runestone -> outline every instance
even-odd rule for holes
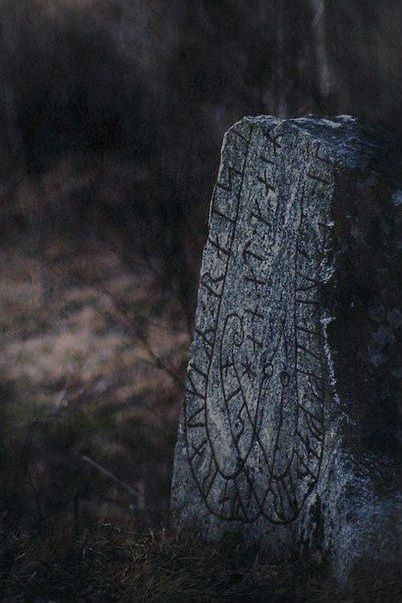
[[[396,495],[392,486],[395,467],[392,443],[395,424],[389,420],[401,391],[400,366],[401,355],[397,331],[402,327],[402,309],[398,287],[401,283],[401,247],[397,232],[402,213],[395,178],[380,166],[391,149],[389,142],[370,138],[353,118],[343,116],[331,119],[310,117],[286,120],[266,116],[242,119],[225,134],[220,168],[210,208],[209,231],[203,255],[193,342],[191,347],[184,402],[177,443],[172,490],[172,517],[177,528],[193,529],[208,539],[220,540],[231,533],[249,542],[262,542],[281,555],[300,547],[329,552],[342,576],[381,538],[381,550],[394,551],[392,537],[377,535],[391,523]],[[381,496],[373,476],[381,464]],[[377,528],[370,525],[375,515]]]

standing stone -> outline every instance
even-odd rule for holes
[[[329,554],[338,577],[345,578],[353,567],[368,560],[383,564],[396,562],[398,554],[397,504],[400,481],[397,462],[397,419],[401,396],[402,337],[402,197],[392,165],[398,165],[398,155],[387,138],[366,134],[354,119],[343,116],[330,120],[312,117],[284,120],[268,117],[245,118],[228,131],[224,139],[220,169],[210,209],[209,233],[203,256],[194,339],[190,353],[186,391],[177,444],[172,491],[172,511],[176,528],[198,531],[203,538],[218,540],[231,534],[241,537],[247,544],[259,543],[281,558],[300,549]]]

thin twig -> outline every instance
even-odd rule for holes
[[[141,343],[153,362],[154,366],[165,371],[173,381],[181,392],[183,388],[183,383],[173,369],[154,351],[149,342],[146,335],[141,332],[141,329],[137,328],[134,320],[129,316],[127,311],[123,304],[116,299],[101,283],[99,287],[104,295],[111,301],[119,316],[120,320],[124,325],[132,337],[136,339]]]
[[[109,478],[117,484],[128,493],[136,499],[140,496],[140,492],[127,484],[123,482],[113,474],[107,469],[103,467],[99,464],[86,455],[82,455],[81,459],[88,464],[97,469],[100,473]]]

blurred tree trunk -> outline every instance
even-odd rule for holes
[[[32,175],[29,181],[29,191],[31,198],[31,210],[28,215],[30,230],[30,237],[32,244],[32,254],[36,261],[37,269],[37,273],[40,290],[41,302],[44,307],[50,306],[53,297],[52,293],[53,291],[51,275],[47,254],[50,232],[49,225],[49,221],[47,213],[45,188],[42,175]]]
[[[12,48],[13,39],[13,33],[8,19],[0,19],[0,36],[2,53],[0,55],[0,194],[9,206],[15,190],[23,176],[25,170],[25,166],[23,148],[23,142],[17,124],[17,112],[15,104],[14,92],[10,77],[11,59],[10,49]]]
[[[326,0],[310,0],[311,2],[313,14],[313,24],[312,24],[315,37],[316,60],[317,64],[318,80],[319,87],[322,99],[325,101],[329,96],[331,91],[331,78],[329,62],[326,43]]]

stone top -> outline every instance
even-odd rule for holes
[[[401,143],[387,130],[377,127],[362,126],[357,118],[349,115],[340,115],[330,118],[310,114],[302,117],[282,119],[267,115],[255,116],[247,116],[235,124],[233,128],[245,121],[253,124],[270,128],[279,127],[283,130],[296,128],[304,134],[321,143],[328,151],[328,159],[334,163],[341,164],[352,169],[379,169],[384,175],[395,183],[398,182],[402,183],[402,174],[400,160],[402,153]]]

